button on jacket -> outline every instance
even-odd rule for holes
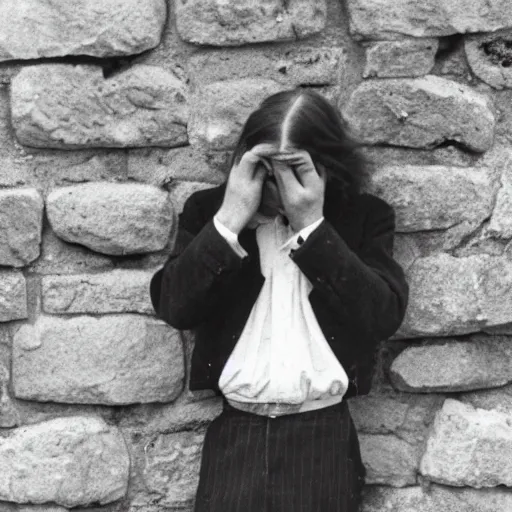
[[[376,348],[379,342],[394,334],[402,322],[407,304],[408,288],[402,269],[393,258],[393,243],[395,224],[394,211],[386,202],[369,194],[361,194],[346,202],[334,183],[328,183],[324,206],[324,220],[299,248],[290,252],[290,257],[313,285],[309,299],[324,336],[349,377],[349,386],[345,398],[369,393],[375,365]],[[194,329],[195,335],[189,386],[191,390],[212,389],[218,391],[218,381],[224,366],[236,344],[261,289],[264,279],[261,273],[255,230],[246,228],[239,234],[239,242],[249,255],[241,259],[214,227],[213,218],[222,203],[225,185],[197,192],[187,200],[181,215],[175,247],[164,266],[152,278],[150,289],[152,303],[158,316],[177,329]]]

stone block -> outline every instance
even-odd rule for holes
[[[146,402],[166,402],[174,400],[182,391],[184,376],[184,359],[182,343],[179,333],[161,321],[137,315],[124,314],[100,317],[82,316],[67,319],[39,316],[35,325],[22,325],[14,336],[12,372],[14,395],[18,398],[33,400],[72,403],[117,405]]]
[[[412,152],[410,149],[390,146],[365,146],[360,148],[360,153],[376,167],[383,166],[412,165],[417,166],[431,166],[429,165],[452,167],[483,167],[476,162],[481,154],[475,154],[469,153],[460,148],[452,146],[442,147],[430,149],[418,149]],[[482,155],[490,153],[492,149]]]
[[[493,208],[496,188],[491,172],[486,169],[434,166],[397,165],[380,167],[371,175],[368,185],[369,191],[383,198],[394,207],[397,218],[397,232],[407,232],[447,229],[463,222],[479,225],[490,216]]]
[[[0,31],[2,38],[0,45],[0,61],[26,59],[72,55],[89,55],[99,57],[108,57],[140,53],[158,46],[166,19],[166,4],[164,0],[110,0],[106,2],[99,0],[81,0],[56,4],[42,0],[6,0],[0,4]]]
[[[172,404],[143,404],[126,409],[118,416],[120,429],[131,431],[142,431],[147,435],[155,435],[164,432],[168,433],[192,430],[196,431],[205,427],[221,413],[223,408],[222,400],[219,396],[212,398],[194,402],[184,401],[182,397]]]
[[[38,258],[40,250],[44,201],[36,189],[2,189],[0,193],[0,265],[19,267],[24,266]]]
[[[446,336],[456,334],[461,334],[478,331],[485,322],[485,316],[481,313],[480,302],[479,283],[486,264],[486,256],[472,256],[465,258],[455,258],[446,254],[438,254],[417,259],[408,270],[407,277],[410,288],[409,302],[405,318],[398,332],[398,337]]]
[[[497,89],[512,88],[512,27],[489,34],[478,34],[465,37],[465,51],[469,65],[474,74],[488,84]]]
[[[175,5],[177,30],[181,38],[188,42],[197,44],[217,46],[237,46],[249,43],[255,43],[301,39],[321,31],[325,28],[327,7],[325,0],[291,0],[285,3],[280,0],[263,0],[257,3],[251,0],[239,0],[235,2],[226,2],[222,0],[178,0]]]
[[[407,270],[407,276],[410,287],[409,303],[404,321],[397,334],[401,338],[432,336],[445,336],[475,332],[489,328],[512,323],[512,263],[507,256],[492,256],[481,254],[459,257],[453,257],[447,254],[436,254],[430,256],[417,258]]]
[[[112,255],[121,255],[147,253],[163,249],[166,245],[173,227],[173,209],[167,193],[156,187],[144,184],[96,182],[58,188],[52,191],[47,198],[47,215],[52,228],[59,237],[66,241],[83,245],[95,251]]]
[[[230,155],[228,152],[207,152],[201,151],[192,146],[176,149],[151,148],[137,149],[130,150],[128,158],[128,177],[135,180],[150,183],[157,186],[163,186],[178,181],[194,181],[219,184],[225,181],[228,170],[228,163]]]
[[[496,203],[493,210],[492,216],[489,223],[488,230],[493,236],[502,239],[508,239],[512,238],[512,157],[504,167],[501,173],[501,187],[497,194]]]
[[[204,434],[190,431],[168,434],[161,434],[151,441],[145,448],[146,458],[144,472],[144,480],[149,490],[160,497],[159,505],[165,507],[184,507],[191,504],[194,498],[198,483],[202,447],[204,439]]]
[[[433,38],[411,39],[407,39],[395,41],[381,41],[368,43],[365,45],[366,53],[366,61],[363,73],[364,78],[373,77],[387,78],[396,77],[415,77],[425,75],[431,71],[435,62],[435,57],[438,47],[438,40]]]
[[[30,503],[39,504],[50,502],[67,507],[73,507],[95,503],[103,505],[122,498],[126,493],[128,484],[130,460],[124,439],[118,430],[96,417],[77,416],[66,418],[59,418],[11,430],[8,436],[0,437],[0,472],[3,476],[0,480],[0,499],[20,503]]]
[[[502,89],[494,92],[494,100],[496,108],[499,113],[498,123],[496,129],[496,134],[508,144],[512,141],[512,89]]]
[[[499,412],[512,413],[512,384],[508,384],[497,388],[481,389],[457,394],[457,399],[476,408],[499,411]]]
[[[25,67],[11,82],[11,103],[12,121],[18,141],[28,146],[64,149],[96,147],[131,147],[154,146],[173,147],[187,144],[186,129],[188,110],[184,85],[172,74],[158,67],[137,65],[105,79],[101,67],[90,65],[47,64]]]
[[[67,274],[84,273],[94,271],[100,271],[111,270],[115,268],[114,259],[105,255],[95,252],[83,246],[66,242],[59,238],[48,225],[43,231],[41,254],[38,260],[31,265],[31,270],[39,274]]]
[[[371,435],[363,434],[359,436],[362,460],[367,470],[365,484],[384,484],[396,487],[402,487],[416,484],[416,475],[419,464],[420,453],[418,447],[396,437],[392,435]]]
[[[26,166],[31,175],[31,181],[41,190],[46,191],[56,186],[64,186],[86,182],[103,181],[127,181],[127,150],[100,149],[63,151],[58,149],[44,149],[23,147],[26,154]]]
[[[452,486],[493,487],[500,485],[512,486],[512,414],[475,408],[452,399],[446,399],[442,409],[437,414],[420,465],[420,471],[428,480]]]
[[[502,489],[485,489],[457,488],[432,484],[428,487],[413,486],[401,489],[395,489],[383,486],[371,486],[366,488],[363,504],[361,512],[459,512],[507,512],[512,510],[512,492]]]
[[[402,391],[419,392],[452,392],[503,386],[512,381],[512,368],[510,364],[512,357],[512,345],[509,338],[504,336],[491,336],[475,335],[464,341],[452,339],[446,340],[442,343],[434,342],[406,348],[393,362],[390,369],[390,376],[395,387]]]
[[[217,150],[233,149],[240,134],[242,127],[249,116],[266,97],[281,90],[282,86],[275,81],[264,79],[241,79],[212,83],[199,89],[195,97],[190,101],[192,105],[188,130],[191,143]]]
[[[67,512],[70,510],[64,507],[49,505],[25,505],[27,506],[20,505],[14,512]],[[1,508],[1,512],[4,512]]]
[[[392,434],[399,438],[412,444],[424,441],[428,424],[433,420],[435,412],[439,405],[439,397],[431,395],[416,395],[406,394],[386,396],[371,394],[353,398],[349,400],[350,409],[353,420],[358,432],[368,434],[377,434],[381,435]]]
[[[138,270],[129,270],[115,269],[110,272],[89,274],[69,275],[52,275],[44,276],[42,280],[42,297],[43,309],[46,313],[59,314],[92,313],[123,313],[128,312],[152,314],[154,313],[149,294],[149,286],[153,272]]]
[[[480,305],[485,321],[485,326],[497,326],[512,323],[512,261],[506,255],[502,257],[491,257],[486,259],[481,276],[479,292]]]
[[[20,271],[0,270],[0,322],[4,322],[26,318],[28,317],[27,308],[27,296],[26,281],[24,276]]]
[[[7,364],[0,360],[0,428],[11,428],[19,424],[19,417],[9,393],[10,371],[10,364],[6,361]]]
[[[449,4],[441,0],[425,0],[421,3],[414,0],[400,0],[383,4],[382,0],[349,0],[347,4],[350,23],[350,30],[353,36],[358,39],[396,39],[403,35],[418,37],[436,37],[469,32],[493,32],[499,29],[512,26],[512,13],[509,8],[508,0],[453,0]]]
[[[358,139],[367,144],[384,144],[417,148],[430,148],[449,141],[458,143],[475,152],[484,152],[492,146],[496,121],[490,98],[463,84],[432,75],[428,75],[419,78],[405,79],[367,80],[356,88],[343,108],[343,115]]]
[[[343,77],[347,71],[347,50],[343,47],[311,47],[283,45],[277,46],[221,49],[200,51],[191,56],[188,69],[192,81],[199,86],[218,81],[260,77],[264,77],[290,86],[309,85],[336,85]]]

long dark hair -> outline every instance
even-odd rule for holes
[[[357,145],[354,139],[350,136],[347,128],[337,109],[325,98],[315,91],[307,89],[297,89],[277,93],[266,98],[247,120],[243,128],[231,158],[230,168],[241,159],[242,155],[256,145],[265,142],[280,143],[284,121],[295,105],[287,134],[287,140],[294,146],[309,152],[314,163],[323,165],[327,172],[328,182],[336,186],[345,198],[350,198],[359,193],[366,177],[367,169],[366,162],[357,150]]]

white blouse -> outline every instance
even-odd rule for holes
[[[348,376],[332,351],[320,328],[308,298],[312,285],[289,255],[290,250],[299,248],[299,237],[304,239],[321,223],[322,219],[298,233],[294,232],[290,226],[285,224],[281,215],[271,219],[267,219],[256,228],[256,237],[260,254],[261,271],[266,280],[252,309],[243,331],[220,376],[219,388],[230,403],[235,407],[239,404],[288,404],[292,409],[284,413],[316,408],[312,402],[333,403],[340,402],[348,387]],[[240,256],[248,254],[239,244],[236,236],[214,219],[215,226]]]

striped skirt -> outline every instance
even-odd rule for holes
[[[207,431],[202,454],[199,484],[196,497],[195,512],[358,512],[365,471],[361,461],[358,439],[346,401],[339,404],[317,410],[271,418],[237,410],[226,403],[223,412],[210,425]]]

